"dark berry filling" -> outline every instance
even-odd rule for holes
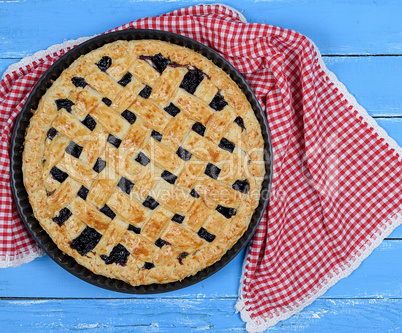
[[[220,213],[226,218],[228,219],[232,217],[233,216],[235,216],[237,212],[236,209],[228,207],[223,207],[225,206],[218,205],[216,208],[216,210]]]
[[[151,94],[152,90],[152,88],[150,86],[146,85],[141,91],[139,94],[142,98],[148,99]]]
[[[100,240],[102,236],[99,232],[92,228],[87,226],[81,233],[81,234],[70,243],[71,248],[76,250],[79,254],[83,256],[87,254],[88,252],[93,250]]]
[[[154,129],[151,133],[151,137],[160,142],[162,139],[162,134],[155,130]]]
[[[137,156],[135,160],[136,161],[142,165],[145,166],[150,163],[150,160],[144,153],[140,152]]]
[[[53,178],[61,183],[62,183],[68,178],[68,174],[65,172],[64,172],[55,166],[50,170],[50,174]]]
[[[128,110],[126,110],[121,113],[121,116],[127,120],[131,125],[134,124],[137,118],[135,114]]]
[[[175,214],[172,218],[171,220],[175,222],[180,224],[184,221],[185,217],[185,216],[179,214]]]
[[[199,135],[204,136],[205,132],[206,129],[204,125],[199,122],[197,122],[192,126],[192,130],[199,134]]]
[[[137,234],[140,234],[141,230],[139,227],[134,226],[130,224],[128,227],[128,230],[133,232]]]
[[[80,190],[78,191],[77,195],[84,200],[86,200],[86,199],[88,195],[89,191],[85,186],[81,186]]]
[[[231,153],[233,152],[235,148],[235,144],[225,138],[222,138],[218,146],[222,149],[223,149]]]
[[[181,147],[179,147],[177,151],[176,152],[176,153],[182,160],[187,161],[191,159],[192,155],[192,153]]]
[[[174,117],[179,113],[180,113],[180,109],[172,103],[171,103],[166,107],[163,109],[169,114]]]
[[[74,85],[78,88],[78,87],[85,88],[87,84],[87,83],[84,78],[77,77],[73,77],[71,80]]]
[[[153,210],[160,205],[159,204],[154,198],[153,198],[149,196],[148,196],[143,203],[143,206],[152,210]]]
[[[112,59],[110,57],[106,56],[103,56],[97,64],[96,62],[96,64],[101,71],[105,71],[110,67],[112,63]]]
[[[155,241],[155,245],[159,247],[160,248],[164,246],[165,245],[170,245],[169,243],[164,240],[160,238]]]
[[[66,152],[67,153],[76,158],[79,158],[80,154],[81,155],[83,148],[83,147],[79,145],[72,141],[68,145],[65,150]]]
[[[69,218],[72,214],[72,213],[69,209],[65,207],[59,211],[59,215],[54,217],[53,220],[56,223],[60,226],[69,219]]]
[[[94,171],[98,173],[102,172],[102,171],[106,166],[106,161],[105,161],[101,158],[99,156],[93,168]]]
[[[243,129],[245,129],[245,126],[243,120],[239,115],[234,121],[237,125]]]
[[[189,254],[186,252],[182,252],[182,254],[181,252],[177,258],[180,264],[183,265],[183,259],[187,257]]]
[[[117,244],[112,250],[109,255],[110,256],[104,255],[100,255],[100,258],[105,261],[105,264],[108,265],[114,263],[121,265],[125,265],[127,262],[128,257],[130,253],[123,245],[119,244]]]
[[[58,133],[58,131],[54,128],[53,127],[49,129],[47,133],[47,137],[51,140],[55,139],[54,138]]]
[[[216,236],[210,233],[205,229],[201,227],[198,232],[198,236],[202,238],[208,242],[212,242],[216,237]]]
[[[240,192],[244,193],[248,193],[250,188],[250,185],[247,179],[243,180],[236,180],[236,181],[232,186],[233,189]]]
[[[107,143],[108,142],[112,145],[117,148],[119,148],[120,144],[121,144],[122,140],[116,137],[111,134],[110,133],[107,139]]]
[[[227,104],[228,106],[228,104],[225,100],[223,96],[218,92],[212,100],[209,106],[217,111],[221,111]]]
[[[195,198],[199,198],[200,196],[198,192],[196,190],[192,189],[190,193],[191,196]]]
[[[131,82],[132,78],[132,74],[129,72],[128,72],[118,81],[118,85],[119,84],[124,87]]]
[[[152,64],[152,67],[161,74],[162,74],[171,60],[168,58],[164,58],[161,53],[159,53],[153,56],[145,56],[143,55],[139,57],[139,59],[144,60],[151,60]]]
[[[205,170],[205,174],[214,179],[217,179],[221,170],[221,169],[214,165],[210,163],[208,163]]]
[[[145,262],[143,268],[144,269],[149,270],[153,268],[154,267],[156,266],[152,263],[150,262]]]
[[[177,179],[177,176],[173,174],[166,170],[164,170],[161,175],[162,178],[166,181],[171,184],[174,184]]]
[[[106,205],[100,209],[101,212],[113,220],[115,218],[116,214],[109,206]]]
[[[102,102],[109,107],[112,103],[113,102],[109,99],[105,97],[103,99],[102,97]]]
[[[64,108],[67,112],[71,113],[72,111],[72,106],[76,104],[75,103],[68,99],[57,99],[56,101],[55,99],[56,106],[58,111]]]
[[[121,177],[117,186],[124,192],[128,194],[131,192],[135,184],[128,179],[124,177]]]
[[[89,130],[93,131],[95,128],[97,124],[97,123],[93,117],[88,114],[82,122],[82,124],[86,126]]]
[[[197,68],[193,69],[190,69],[185,75],[179,87],[187,91],[188,93],[193,94],[196,90],[198,86],[202,81],[204,78],[203,72]]]

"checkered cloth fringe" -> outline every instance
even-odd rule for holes
[[[265,24],[247,24],[240,13],[224,5],[200,5],[178,10],[153,18],[144,18],[114,29],[140,28],[166,30],[193,38],[219,52],[241,72],[250,84],[267,115],[274,153],[274,173],[269,208],[265,213],[247,253],[240,289],[239,301],[236,305],[250,332],[261,331],[301,310],[341,278],[347,276],[400,222],[402,168],[400,160],[401,150],[385,133],[326,68],[315,45],[305,37],[296,32]],[[12,266],[31,259],[38,255],[38,250],[21,222],[12,199],[9,180],[9,158],[8,151],[14,122],[32,88],[43,73],[79,40],[62,44],[13,66],[6,73],[1,81],[0,98],[1,143],[0,150],[0,266]]]

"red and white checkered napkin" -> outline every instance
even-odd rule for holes
[[[175,11],[155,18],[145,18],[114,29],[143,28],[166,30],[188,36],[218,51],[236,67],[248,81],[266,112],[271,133],[274,155],[274,173],[269,207],[262,220],[251,244],[245,262],[239,300],[236,306],[245,321],[250,332],[263,330],[301,310],[341,278],[347,276],[401,221],[401,203],[402,169],[400,160],[401,150],[374,121],[325,67],[314,44],[305,37],[296,32],[264,24],[247,24],[240,13],[224,5],[201,5]],[[9,162],[8,149],[14,121],[34,84],[50,65],[71,47],[71,41],[25,61],[25,65],[15,66],[8,71],[1,82],[0,99],[0,115],[2,131],[0,153],[0,258],[9,265],[28,256],[35,256],[38,250],[22,225],[12,200],[9,182]]]

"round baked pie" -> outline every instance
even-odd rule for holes
[[[154,40],[134,40],[109,43],[80,57],[63,72],[42,97],[26,132],[23,155],[24,182],[35,217],[60,249],[96,274],[122,280],[132,285],[173,282],[192,275],[216,262],[234,245],[247,229],[260,198],[261,186],[265,174],[264,143],[259,123],[246,97],[233,80],[210,60],[190,49],[166,42]]]

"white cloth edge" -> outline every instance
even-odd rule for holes
[[[319,297],[326,293],[329,288],[333,286],[340,280],[350,275],[382,242],[394,229],[402,223],[402,210],[397,213],[393,213],[388,219],[392,222],[383,230],[372,236],[371,245],[364,249],[359,256],[354,257],[352,261],[345,264],[349,264],[348,268],[343,270],[340,266],[334,267],[321,281],[328,281],[323,283],[320,289],[315,290],[303,301],[296,307],[287,310],[277,316],[267,319],[262,318],[258,319],[251,318],[251,314],[246,305],[243,298],[243,290],[244,272],[247,256],[245,257],[242,272],[241,283],[240,283],[238,300],[235,306],[236,312],[240,312],[241,319],[246,322],[246,330],[251,333],[261,332],[275,325],[279,322],[287,319],[299,312],[312,303]],[[356,120],[366,124],[375,133],[385,141],[389,145],[388,149],[394,149],[393,155],[398,157],[398,161],[402,161],[402,149],[377,123],[347,90],[343,83],[338,80],[335,74],[327,68],[315,43],[308,39],[313,46],[318,58],[318,63],[324,73],[348,102],[348,105],[353,107],[353,110],[357,110]],[[336,271],[342,272],[337,274]]]
[[[33,260],[38,257],[41,257],[45,255],[45,253],[42,249],[37,246],[25,253],[23,253],[18,256],[10,256],[6,255],[4,260],[0,260],[0,268],[17,267],[21,266],[22,264],[31,262]]]

